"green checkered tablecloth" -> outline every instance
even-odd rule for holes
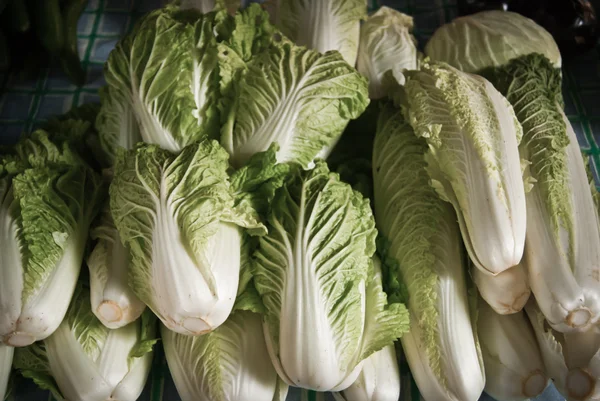
[[[62,74],[58,65],[43,70],[36,82],[20,82],[13,77],[0,75],[0,86],[5,89],[0,97],[0,144],[14,143],[23,131],[29,131],[50,116],[63,113],[75,106],[88,102],[99,102],[98,90],[104,83],[102,73],[103,63],[120,37],[131,29],[137,18],[147,12],[160,6],[161,0],[91,0],[78,25],[79,49],[87,75],[86,86],[77,89]],[[566,112],[573,125],[582,149],[591,156],[592,170],[598,184],[600,160],[600,48],[574,60],[565,62],[563,70],[564,78],[563,92]],[[455,0],[370,0],[370,9],[386,4],[414,16],[416,28],[415,34],[422,46],[437,27],[457,16]],[[151,374],[140,401],[180,401],[169,374],[162,349],[158,345]],[[15,383],[15,390],[8,401],[45,401],[54,399],[47,393],[39,390],[32,383],[17,377]],[[420,401],[416,387],[408,373],[408,368],[401,364],[403,400]],[[553,388],[549,388],[537,401],[554,401],[563,400]],[[297,389],[291,389],[288,401],[301,400],[301,395]],[[309,400],[315,400],[315,394],[309,394]],[[489,397],[483,395],[482,400],[491,401]],[[334,400],[328,395],[326,400]]]

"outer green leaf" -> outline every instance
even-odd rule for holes
[[[268,48],[276,35],[280,35],[269,22],[267,13],[257,4],[251,4],[249,7],[235,14],[234,18],[223,18],[223,13],[219,14],[220,22],[216,27],[219,39],[218,48],[220,84],[220,90],[221,94],[220,105],[222,127],[221,132],[230,134],[234,121],[233,117],[237,109],[239,101],[237,94],[236,83],[248,69],[248,62],[256,55]]]
[[[600,193],[597,188],[590,164],[590,157],[582,152],[582,157],[583,157],[586,170],[587,177],[590,184],[590,188],[594,202],[599,218],[600,219],[600,197]],[[0,195],[2,192],[0,188]],[[0,186],[1,189],[1,183]],[[599,219],[599,225],[600,221]],[[1,172],[0,175],[1,177]]]
[[[240,168],[256,153],[267,150],[273,142],[280,146],[277,156],[278,162],[292,161],[309,167],[320,152],[328,153],[350,119],[356,118],[366,108],[368,101],[366,80],[344,62],[338,53],[330,52],[323,55],[302,47],[296,47],[283,38],[280,43],[275,43],[266,51],[254,57],[248,65],[248,70],[236,84],[237,106],[231,117],[233,122],[231,131],[222,130],[222,144],[232,156],[232,163]]]
[[[152,352],[154,345],[160,340],[157,336],[157,318],[149,310],[145,310],[140,317],[141,332],[140,333],[139,342],[132,349],[130,353],[130,366],[132,365],[136,358],[140,358]]]
[[[496,274],[518,264],[522,257],[525,239],[526,217],[525,192],[520,165],[518,147],[522,134],[522,130],[510,104],[488,81],[478,76],[463,73],[443,63],[425,63],[419,71],[407,72],[406,93],[407,119],[418,136],[426,139],[429,149],[427,154],[429,175],[440,196],[452,203],[458,215],[462,236],[470,256],[480,270]]]
[[[541,53],[547,57],[555,67],[561,68],[561,57],[558,47],[551,34],[532,20],[514,12],[496,11],[486,11],[458,18],[439,28],[426,45],[425,52],[431,59],[445,62],[466,72],[477,72],[488,67],[501,67],[513,59],[532,53]]]
[[[13,179],[14,196],[20,206],[21,241],[23,247],[24,267],[24,278],[23,303],[39,291],[50,276],[61,258],[69,242],[79,242],[78,248],[82,248],[85,242],[80,239],[89,225],[97,206],[84,204],[87,197],[97,192],[100,184],[94,174],[82,168],[74,168],[63,171],[55,171],[41,168],[26,171]],[[93,192],[85,192],[89,188]]]
[[[97,360],[100,355],[108,337],[110,330],[99,321],[92,312],[90,308],[91,303],[88,291],[78,285],[73,296],[73,301],[70,306],[66,316],[65,323],[78,341],[85,354],[93,361]]]
[[[552,217],[552,228],[557,236],[561,225],[573,226],[572,205],[569,196],[566,148],[570,143],[558,104],[562,104],[561,85],[561,71],[553,67],[544,56],[533,54],[512,60],[506,67],[486,71],[496,86],[514,106],[516,115],[523,127],[524,137],[521,148],[525,158],[530,161],[529,169],[536,180],[536,185],[547,197],[548,208]]]
[[[268,210],[269,205],[275,194],[276,190],[282,186],[286,177],[292,169],[291,165],[286,163],[282,164],[277,164],[276,154],[278,150],[277,144],[272,144],[267,151],[253,155],[245,166],[237,170],[231,177],[231,184],[236,194],[236,207],[244,210],[249,214],[258,214],[257,219],[262,218]]]
[[[260,245],[256,255],[255,283],[266,309],[265,321],[269,352],[279,374],[288,383],[323,391],[335,389],[353,381],[360,369],[360,362],[369,354],[390,343],[401,334],[405,326],[405,314],[400,305],[386,307],[380,281],[373,279],[371,258],[375,250],[375,229],[369,202],[348,185],[341,182],[336,174],[330,173],[325,163],[317,162],[316,168],[307,172],[294,170],[285,185],[277,191],[268,216],[269,235],[260,238]]]
[[[275,397],[278,390],[278,377],[269,359],[264,339],[259,315],[245,311],[237,311],[218,329],[206,335],[196,337],[177,334],[162,326],[162,336],[164,341],[166,358],[180,396],[185,401],[264,401],[281,400]]]
[[[235,195],[229,184],[227,154],[216,141],[205,141],[185,148],[180,155],[176,156],[154,145],[139,144],[135,149],[119,154],[115,168],[115,177],[111,186],[111,210],[120,235],[133,254],[130,285],[141,300],[149,306],[167,326],[174,330],[188,334],[211,330],[223,322],[231,310],[238,287],[237,277],[240,273],[241,226],[262,232],[261,225],[242,208],[235,207]]]
[[[392,300],[408,298],[410,317],[410,332],[402,337],[402,343],[412,372],[425,399],[478,400],[485,382],[483,368],[479,360],[477,340],[471,321],[467,293],[464,260],[455,216],[450,205],[441,200],[431,186],[425,157],[428,147],[423,139],[417,137],[399,109],[387,104],[382,110],[378,121],[373,158],[373,172],[375,188],[375,210],[378,227],[388,242],[381,247],[384,257],[384,275],[398,274],[397,281],[386,279]],[[397,265],[390,263],[391,257],[397,261]]]
[[[94,127],[96,118],[100,109],[100,105],[96,103],[88,103],[73,108],[63,115],[52,117],[40,127],[46,131],[53,142],[58,145],[69,142],[71,147],[77,152],[84,161],[97,171],[105,164],[104,156],[100,153],[98,134]]]
[[[126,96],[126,93],[121,90],[107,86],[100,89],[100,94],[102,106],[95,122],[95,126],[99,133],[99,143],[104,154],[103,156],[105,165],[112,165],[116,156],[116,149],[121,148],[129,149],[142,139],[134,109]]]
[[[274,20],[283,33],[298,45],[307,47],[321,53],[333,50],[339,51],[348,64],[354,65],[356,61],[360,31],[360,20],[367,17],[367,2],[363,0],[276,0],[275,10]]]

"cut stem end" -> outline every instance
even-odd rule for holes
[[[569,398],[577,400],[584,400],[591,396],[595,389],[595,380],[585,369],[577,368],[568,372],[566,384]]]

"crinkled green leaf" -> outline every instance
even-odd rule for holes
[[[439,316],[437,287],[438,275],[434,269],[437,261],[436,248],[443,248],[443,236],[448,233],[446,214],[452,213],[430,185],[425,158],[427,147],[426,142],[414,135],[412,128],[403,117],[400,110],[389,105],[382,109],[377,127],[378,131],[374,145],[373,170],[375,186],[375,209],[379,231],[388,241],[390,250],[385,253],[383,268],[396,267],[389,261],[393,257],[398,265],[398,284],[388,278],[386,282],[393,291],[392,299],[397,300],[407,297],[408,307],[416,311],[425,343],[431,346],[427,353],[431,366],[440,366],[442,357],[440,348],[432,345],[439,344],[436,322]],[[406,286],[407,292],[401,287],[403,282]],[[439,261],[450,263],[454,261]]]
[[[136,358],[140,358],[153,351],[153,347],[159,340],[157,330],[157,320],[150,310],[146,309],[142,314],[140,318],[141,331],[139,340],[135,347],[130,351],[130,365]]]
[[[111,166],[114,162],[117,148],[131,149],[136,143],[141,141],[141,135],[140,130],[133,107],[123,91],[107,86],[100,89],[100,95],[102,106],[95,121],[95,126],[98,131],[100,147],[103,153],[103,161],[106,166]]]
[[[65,319],[70,329],[80,345],[82,349],[91,361],[96,361],[100,355],[103,347],[108,337],[110,330],[101,323],[92,312],[89,290],[82,287],[82,285],[77,285],[74,295]]]
[[[274,142],[280,146],[277,155],[278,162],[294,162],[309,167],[319,154],[333,146],[350,119],[357,118],[365,109],[369,102],[366,79],[344,61],[337,52],[329,52],[323,55],[303,47],[296,46],[282,37],[280,42],[275,42],[265,51],[259,54],[248,63],[248,69],[236,83],[236,104],[223,129],[221,142],[232,156],[232,164],[237,167],[245,165],[252,155],[267,150]]]
[[[582,154],[584,157],[584,162],[588,179],[590,183],[590,188],[596,209],[598,215],[600,220],[600,192],[599,192],[595,182],[590,164],[590,157],[586,154],[582,152]],[[0,188],[0,194],[3,192]],[[1,189],[1,183],[0,186]],[[1,172],[0,175],[1,177]]]
[[[145,142],[157,144],[170,151],[178,151],[186,145],[216,134],[209,132],[209,128],[214,124],[216,104],[211,104],[211,89],[205,85],[217,82],[213,79],[218,73],[214,67],[216,59],[210,54],[212,35],[207,35],[206,23],[210,24],[214,14],[203,16],[194,10],[181,11],[178,6],[168,6],[145,15],[131,33],[120,41],[111,53],[105,66],[105,77],[112,94],[117,100],[127,101],[135,114],[142,137]]]
[[[362,360],[367,358],[376,352],[391,344],[398,338],[409,331],[409,313],[404,303],[388,303],[387,296],[382,287],[382,278],[378,271],[380,268],[380,261],[377,259],[370,263],[370,268],[368,274],[366,292],[366,318],[362,341],[362,349],[359,359]],[[373,266],[376,262],[377,267]]]
[[[284,186],[277,190],[268,215],[268,235],[259,238],[260,245],[255,255],[256,265],[255,284],[266,308],[265,319],[272,349],[271,356],[278,356],[291,350],[281,350],[283,336],[286,348],[293,342],[298,349],[310,349],[314,352],[326,352],[329,356],[322,358],[328,361],[335,354],[336,372],[327,372],[336,382],[332,384],[327,377],[323,383],[333,388],[346,378],[358,363],[369,354],[392,342],[406,330],[406,311],[402,305],[388,306],[379,279],[374,278],[371,258],[375,251],[376,232],[369,202],[347,184],[340,181],[338,174],[330,173],[325,162],[317,162],[316,167],[308,171],[294,170]],[[281,360],[281,367],[290,383],[303,378],[303,373],[296,370],[297,364]],[[320,334],[316,336],[301,332],[308,326]],[[329,365],[319,365],[317,369],[331,369]],[[310,365],[311,361],[307,356],[306,364]],[[303,382],[302,385],[316,385]]]
[[[7,170],[13,174],[21,172],[28,168],[45,167],[70,166],[80,164],[86,164],[82,158],[82,155],[77,153],[76,148],[79,141],[90,127],[90,123],[79,120],[68,120],[61,122],[63,137],[54,135],[43,130],[37,130],[24,137],[15,145],[14,150],[15,154],[14,163],[6,164]],[[72,141],[66,138],[73,138]]]
[[[267,151],[253,155],[245,166],[234,172],[231,178],[231,185],[236,194],[236,207],[245,210],[249,214],[258,213],[257,219],[262,218],[267,211],[270,203],[274,196],[277,189],[281,187],[287,175],[289,174],[293,167],[288,163],[280,164],[277,163],[276,154],[278,148],[277,144],[273,144]]]
[[[220,88],[221,97],[219,104],[222,125],[221,132],[226,133],[231,132],[234,122],[231,117],[236,110],[239,100],[237,94],[237,83],[248,68],[248,63],[253,57],[267,49],[276,35],[280,35],[270,23],[268,16],[258,4],[252,4],[247,8],[239,12],[232,18],[227,18],[222,13],[216,17],[220,19],[220,23],[216,25],[219,39],[218,48]]]
[[[377,250],[381,261],[382,281],[383,290],[387,293],[389,303],[398,303],[409,304],[409,295],[407,286],[403,281],[398,261],[393,257],[390,251],[390,242],[380,233],[377,239]]]
[[[30,168],[14,177],[12,183],[14,197],[19,206],[15,216],[19,227],[18,233],[22,248],[24,275],[23,302],[38,293],[60,260],[67,245],[67,241],[80,241],[87,236],[88,227],[98,210],[102,184],[101,179],[89,168],[79,165],[65,166],[59,168],[43,167]]]
[[[411,324],[416,330],[410,336],[417,336],[415,341],[422,348],[417,351],[422,359],[421,363],[427,366],[435,376],[429,380],[435,380],[447,391],[456,390],[462,383],[448,383],[444,373],[445,358],[453,358],[445,351],[445,345],[454,334],[447,324],[453,317],[468,321],[469,317],[461,312],[455,316],[440,308],[458,303],[457,309],[466,312],[466,287],[463,254],[456,217],[450,205],[442,200],[431,185],[426,158],[428,146],[425,140],[416,136],[400,110],[389,104],[382,109],[378,123],[373,156],[373,172],[375,187],[375,214],[381,237],[379,250],[382,254],[384,285],[389,293],[391,301],[406,301],[411,313]],[[468,355],[475,345],[465,338],[463,344]],[[465,369],[481,372],[479,366],[470,365],[471,359]],[[472,385],[480,379],[473,378]],[[456,292],[463,287],[464,293]],[[397,279],[389,276],[397,274]]]
[[[526,226],[525,189],[523,183],[518,147],[523,131],[511,105],[487,80],[479,76],[462,72],[444,63],[424,63],[419,70],[406,72],[405,98],[395,99],[406,102],[404,108],[407,120],[412,126],[416,135],[425,139],[429,148],[427,153],[428,171],[433,184],[440,196],[453,204],[458,216],[462,236],[470,256],[480,270],[497,274],[519,263],[523,254]],[[494,247],[488,246],[491,241],[499,245]]]
[[[524,157],[530,161],[529,167],[531,174],[536,181],[536,185],[543,194],[555,235],[559,235],[560,228],[565,226],[572,237],[573,213],[569,190],[569,182],[566,149],[570,142],[560,110],[562,103],[561,82],[561,71],[553,66],[547,58],[538,54],[531,54],[513,60],[506,65],[496,69],[489,69],[483,72],[513,106],[516,115],[523,127],[524,136],[520,148]]]

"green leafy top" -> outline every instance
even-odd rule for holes
[[[91,309],[91,303],[89,291],[78,284],[75,290],[73,298],[66,315],[65,321],[83,350],[90,360],[95,362],[102,353],[102,349],[108,337],[110,330],[99,321],[93,313]]]
[[[219,222],[229,222],[250,229],[252,233],[264,233],[264,226],[257,221],[257,215],[246,207],[235,207],[235,195],[230,183],[228,173],[228,155],[216,141],[207,140],[185,147],[179,155],[175,155],[155,145],[139,144],[132,150],[119,152],[115,166],[115,175],[110,188],[111,210],[122,240],[131,250],[133,267],[131,273],[132,285],[141,299],[148,303],[151,298],[149,282],[151,270],[154,231],[160,216],[166,213],[174,218],[181,232],[181,239],[193,258],[199,258],[203,253],[203,248],[218,228]]]
[[[105,74],[108,85],[102,96],[102,108],[97,121],[97,125],[102,143],[110,161],[114,161],[115,149],[121,146],[129,148],[141,137],[145,142],[159,145],[166,150],[177,152],[187,145],[206,138],[218,139],[221,120],[225,121],[230,113],[235,102],[232,86],[254,54],[265,48],[271,40],[272,27],[259,5],[253,5],[231,16],[220,6],[217,11],[201,14],[194,4],[182,4],[183,9],[176,5],[171,5],[148,14],[137,24],[133,32],[120,41],[110,55],[105,68]]]
[[[416,136],[400,110],[389,104],[382,108],[377,126],[373,160],[373,172],[375,187],[375,209],[378,227],[385,239],[381,241],[380,249],[383,255],[383,273],[388,275],[386,281],[391,301],[405,301],[418,320],[412,324],[418,324],[423,337],[429,364],[441,382],[445,380],[442,374],[442,359],[437,322],[439,318],[437,286],[440,272],[451,264],[461,264],[462,260],[450,260],[453,246],[461,254],[456,218],[449,204],[440,199],[436,191],[430,184],[425,157],[428,147],[426,141]],[[397,278],[388,278],[395,273]]]
[[[129,366],[131,367],[136,358],[140,358],[153,351],[153,347],[159,340],[157,330],[157,318],[150,310],[146,309],[141,315],[139,323],[141,327],[139,339],[135,346],[132,349],[129,355]]]
[[[543,53],[555,67],[561,68],[561,57],[558,47],[551,34],[532,20],[514,12],[496,11],[485,11],[478,13],[458,18],[439,28],[434,34],[425,47],[425,53],[434,60],[446,62],[451,65],[464,71],[474,73],[486,68],[503,66],[513,59],[533,53]]]
[[[424,62],[420,70],[406,72],[407,81],[396,100],[401,101],[407,122],[411,124],[416,135],[425,139],[429,148],[427,153],[428,173],[437,192],[445,200],[452,203],[457,213],[463,238],[470,255],[479,269],[496,274],[518,263],[522,256],[526,229],[525,187],[523,182],[518,145],[524,132],[509,102],[483,77],[462,72],[444,63]],[[482,206],[493,211],[495,218],[487,218],[481,214]],[[490,242],[505,244],[497,247],[489,247]]]
[[[196,55],[202,56],[203,42],[198,43],[200,39],[210,40],[209,36],[195,37],[204,30],[195,28],[201,26],[205,19],[214,18],[214,14],[203,16],[194,10],[181,11],[179,7],[170,5],[150,13],[143,17],[130,34],[121,40],[110,54],[105,65],[105,77],[109,88],[109,98],[105,98],[102,108],[109,108],[114,105],[123,110],[131,109],[139,126],[139,131],[144,141],[157,144],[170,151],[178,151],[186,145],[208,136],[199,117],[209,105],[205,104],[201,105],[196,104],[196,94],[191,89],[199,90],[199,81],[193,79],[203,79],[197,74],[217,74],[209,69],[204,69],[197,64],[215,64],[209,57],[196,59]],[[111,135],[115,128],[109,129],[100,124],[100,135]],[[101,111],[102,116],[118,111]]]
[[[268,14],[257,4],[252,4],[232,18],[225,18],[223,13],[219,14],[220,22],[216,27],[218,35],[219,80],[220,93],[219,108],[221,115],[222,133],[230,133],[234,124],[233,117],[238,106],[237,82],[248,69],[248,64],[253,57],[267,49],[275,37],[282,35],[269,23]]]
[[[277,143],[280,148],[277,154],[278,162],[294,162],[309,167],[321,151],[333,145],[350,119],[357,118],[365,109],[369,103],[366,79],[344,61],[336,51],[323,54],[294,45],[284,38],[280,38],[280,42],[274,41],[268,49],[252,58],[247,66],[247,70],[235,84],[236,104],[222,130],[221,142],[232,156],[232,164],[237,167],[243,166],[253,154],[269,149],[272,143]]]
[[[102,106],[95,122],[95,126],[99,133],[98,141],[102,154],[102,161],[104,166],[108,167],[113,165],[116,155],[117,148],[129,149],[142,140],[140,130],[133,107],[126,97],[126,93],[120,90],[107,86],[100,89],[100,95]]]
[[[331,334],[297,340],[310,343],[302,345],[316,352],[323,348],[337,356],[338,367],[348,373],[365,357],[399,337],[406,329],[406,312],[401,305],[387,306],[380,280],[375,279],[371,258],[375,251],[376,232],[369,201],[340,180],[338,174],[330,173],[325,162],[318,161],[314,169],[306,171],[296,168],[290,174],[283,187],[277,190],[268,215],[268,235],[259,238],[260,245],[255,255],[256,270],[255,283],[266,309],[265,318],[275,353],[279,355],[280,335],[286,332],[290,319],[302,318],[302,327],[319,327],[318,332]],[[366,285],[366,291],[360,289],[362,285]]]
[[[277,163],[276,154],[279,148],[277,144],[272,144],[267,151],[253,155],[245,166],[235,171],[231,177],[231,184],[236,196],[236,207],[247,211],[248,214],[256,213],[258,219],[265,215],[277,189],[283,185],[285,179],[293,168],[290,164],[284,163]]]
[[[539,54],[530,54],[513,60],[503,67],[485,70],[484,73],[513,106],[516,116],[522,125],[524,134],[520,149],[523,158],[530,161],[529,169],[532,176],[536,181],[536,185],[543,195],[554,232],[557,238],[561,227],[567,228],[568,232],[573,235],[573,208],[570,196],[566,149],[570,142],[562,115],[561,72],[545,57]]]

